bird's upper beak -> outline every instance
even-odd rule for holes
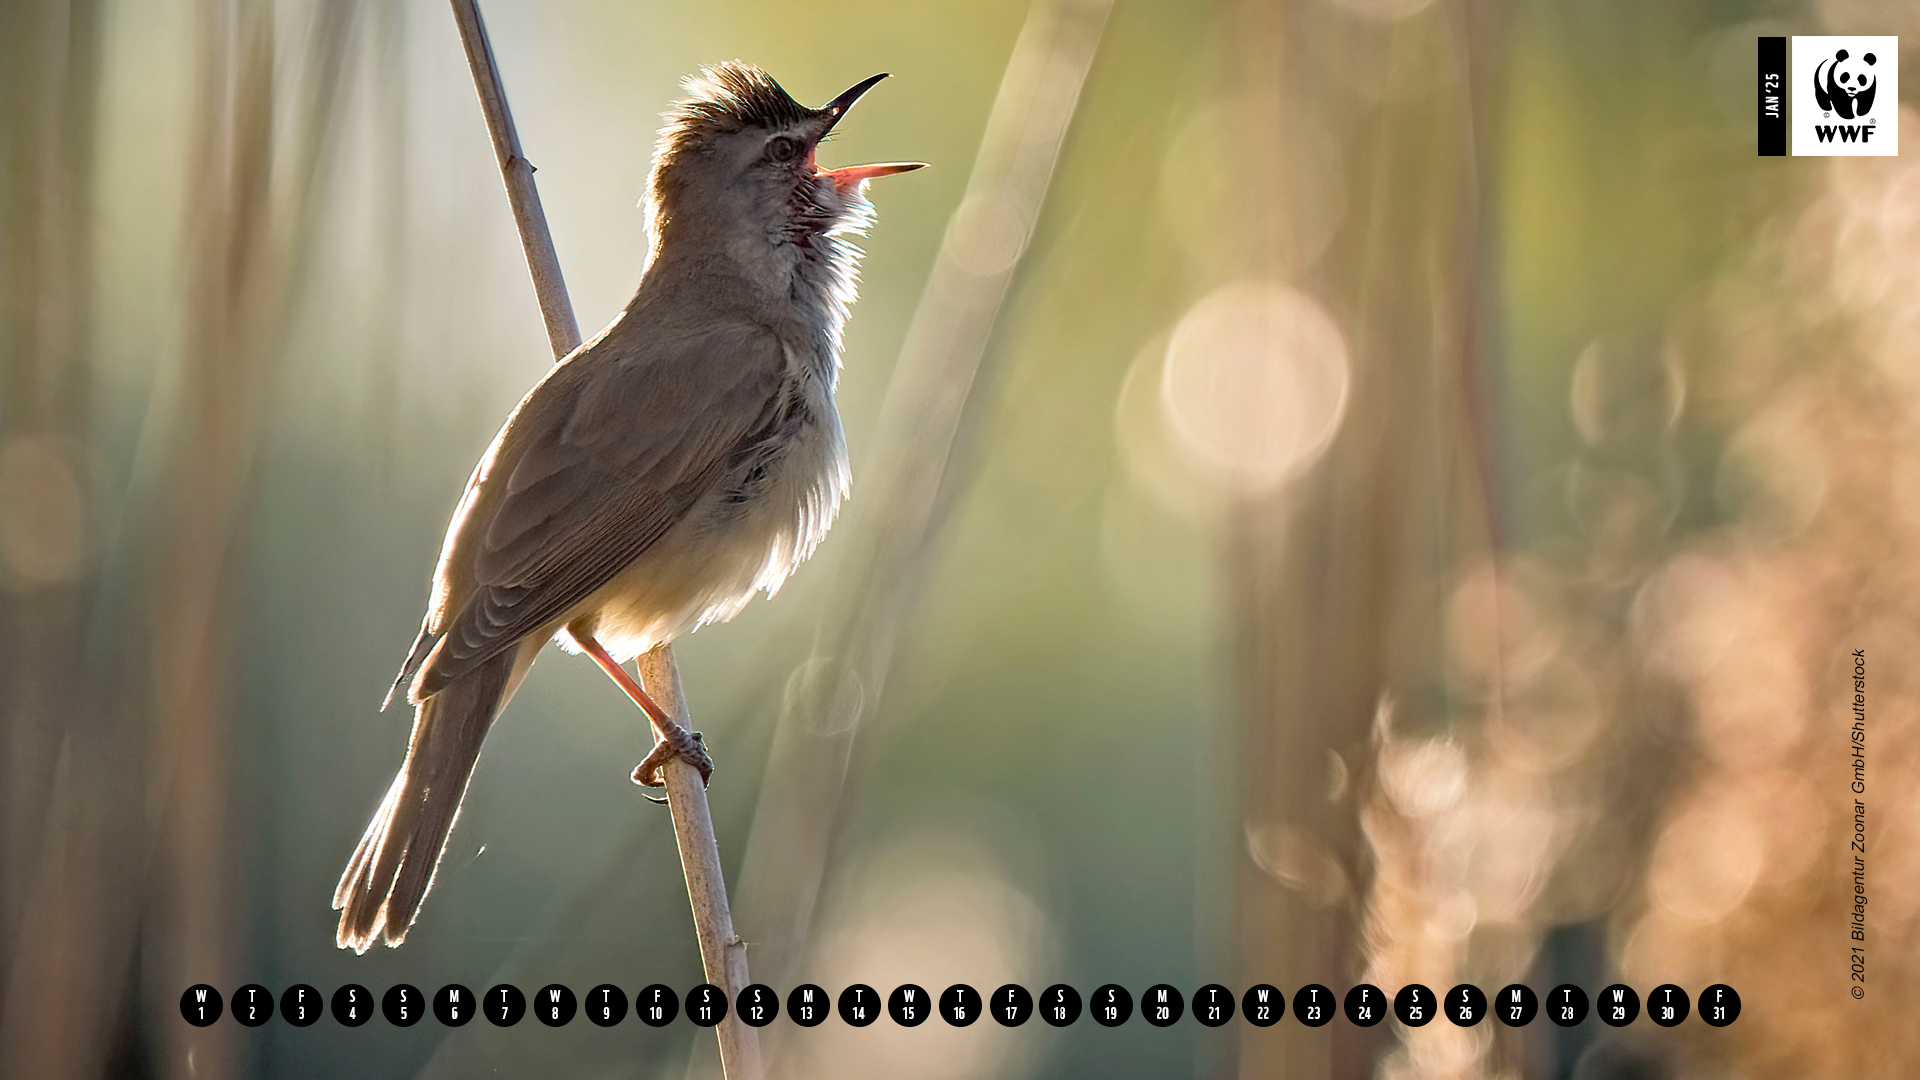
[[[926,166],[925,162],[893,162],[852,166],[829,170],[820,170],[819,175],[832,179],[837,191],[844,191],[872,178],[912,171]],[[863,80],[838,96],[821,110],[829,115],[828,126],[820,132],[822,137],[836,125],[854,103],[872,87],[889,75],[882,73]]]

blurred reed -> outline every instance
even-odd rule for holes
[[[1314,413],[1290,415],[1279,401],[1267,408],[1267,423],[1297,430],[1303,458],[1274,480],[1234,476],[1223,489],[1219,526],[1239,724],[1229,748],[1247,857],[1238,863],[1236,972],[1244,984],[1348,986],[1366,976],[1386,988],[1417,980],[1449,987],[1454,961],[1444,953],[1409,953],[1399,920],[1444,915],[1444,909],[1395,910],[1384,925],[1378,889],[1414,867],[1362,829],[1389,717],[1413,710],[1422,726],[1444,725],[1429,682],[1439,662],[1434,573],[1463,551],[1483,550],[1501,535],[1484,341],[1476,84],[1470,58],[1486,28],[1455,4],[1410,19],[1423,5],[1353,5],[1354,13],[1304,5],[1241,4],[1229,24],[1251,170],[1283,182],[1242,186],[1234,211],[1244,233],[1222,251],[1221,272],[1293,295],[1289,321],[1322,320],[1332,329],[1278,338],[1291,343],[1266,363],[1293,371],[1336,370],[1348,391]],[[1291,1023],[1241,1031],[1235,1075],[1372,1076],[1390,1047],[1390,1030],[1337,1023],[1316,1029]],[[1311,186],[1285,183],[1304,172],[1351,176],[1343,204],[1328,205]],[[1381,71],[1371,100],[1357,106],[1352,87],[1322,74],[1360,64]],[[1341,125],[1337,138],[1302,138],[1301,128],[1323,122]],[[1177,357],[1168,350],[1170,389]]]
[[[127,731],[117,684],[104,686],[88,678],[89,605],[99,578],[102,495],[89,444],[93,396],[88,366],[93,331],[91,187],[102,27],[100,4],[49,3],[0,7],[0,252],[0,1074],[25,1076],[99,1072],[111,1053],[75,1005],[120,998],[129,966],[135,907],[130,898],[99,887],[119,864],[138,855],[137,842],[112,830],[115,813],[136,810],[131,763],[118,745]]]
[[[229,1076],[235,1069],[231,1027],[185,1029],[174,1023],[173,988],[202,982],[229,986],[239,964],[236,837],[231,822],[232,673],[242,512],[262,436],[266,394],[298,298],[320,212],[319,181],[335,128],[335,107],[356,7],[351,1],[317,4],[297,38],[304,47],[295,71],[280,69],[273,8],[209,0],[200,7],[197,107],[190,157],[186,308],[175,415],[164,420],[172,435],[148,494],[156,560],[145,593],[147,761],[152,946],[141,970],[167,1043],[160,1060],[178,1076]]]
[[[24,204],[17,234],[40,234],[44,243],[13,248],[34,262],[8,284],[27,337],[8,358],[10,438],[4,516],[29,543],[61,554],[60,572],[8,580],[9,623],[35,647],[7,650],[34,666],[11,686],[11,791],[26,796],[8,807],[9,959],[5,1049],[24,1075],[86,1074],[107,1067],[149,1023],[158,1034],[157,1067],[171,1075],[228,1076],[236,1069],[230,1028],[188,1028],[178,1023],[176,995],[195,981],[227,985],[237,967],[235,844],[230,822],[230,703],[238,529],[260,434],[263,391],[281,349],[318,214],[317,179],[325,160],[354,7],[337,2],[315,6],[296,70],[281,71],[271,7],[209,0],[197,9],[197,86],[189,154],[185,315],[172,394],[156,396],[148,422],[166,446],[134,480],[112,537],[96,536],[102,493],[80,488],[85,428],[88,156],[101,8],[96,5],[41,4],[28,34],[6,36],[45,79],[16,83],[21,109],[46,121],[15,144],[14,165],[38,176],[14,189]],[[100,1002],[126,1001],[131,1010],[102,1039]],[[61,695],[49,701],[28,689],[43,680]],[[20,549],[30,571],[45,557]],[[49,585],[68,595],[49,607]]]
[[[1717,1040],[1685,1027],[1664,1051],[1680,1073],[1720,1066],[1765,1079],[1825,1073],[1890,1079],[1910,1071],[1920,1040],[1904,1016],[1920,963],[1920,858],[1916,859],[1915,766],[1920,764],[1920,687],[1912,671],[1920,518],[1915,512],[1920,457],[1919,276],[1907,254],[1920,239],[1920,170],[1905,156],[1824,161],[1806,201],[1754,241],[1742,261],[1679,310],[1659,346],[1673,391],[1653,396],[1680,427],[1712,432],[1720,450],[1708,484],[1718,520],[1638,563],[1618,637],[1623,700],[1670,695],[1665,732],[1624,711],[1617,721],[1679,759],[1633,850],[1632,875],[1610,918],[1611,943],[1630,981],[1745,986],[1740,1040]],[[1855,719],[1854,649],[1865,653],[1865,792],[1854,793],[1849,730]],[[1852,939],[1854,798],[1865,804],[1866,935]],[[1609,514],[1636,518],[1645,496],[1614,494]],[[1847,963],[1852,946],[1865,949],[1867,981],[1852,984]],[[1920,117],[1902,106],[1902,127]]]
[[[954,211],[888,388],[873,443],[857,471],[861,495],[849,505],[834,542],[855,549],[817,631],[812,658],[794,674],[776,729],[741,876],[740,925],[751,939],[763,942],[760,977],[791,986],[807,957],[857,733],[881,702],[889,668],[921,592],[927,559],[967,472],[969,404],[987,365],[993,329],[1039,215],[1111,6],[1104,0],[1036,0],[1010,57],[959,207]]]

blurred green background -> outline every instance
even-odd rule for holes
[[[699,65],[740,57],[815,104],[874,71],[892,71],[822,151],[823,165],[915,158],[934,168],[881,183],[838,396],[855,464],[854,496],[832,537],[777,597],[675,645],[693,714],[719,766],[709,795],[754,976],[775,985],[1128,985],[1480,985],[1733,984],[1746,1006],[1734,1027],[1476,1027],[1175,1025],[766,1029],[780,1077],[1898,1077],[1920,1053],[1910,1022],[1920,911],[1914,610],[1920,610],[1920,172],[1905,159],[1765,159],[1754,156],[1755,37],[1813,33],[1920,34],[1914,3],[1362,0],[762,4],[492,0],[483,10],[583,328],[594,331],[628,299],[646,253],[639,196],[661,112]],[[405,947],[356,957],[333,948],[332,885],[405,750],[406,715],[376,709],[415,631],[440,536],[474,458],[551,359],[451,14],[428,2],[15,0],[0,19],[0,1076],[719,1076],[710,1036],[686,1024],[495,1028],[184,1025],[178,995],[190,984],[573,987],[703,981],[668,818],[625,778],[651,742],[641,718],[588,663],[549,652],[491,735],[433,891]],[[1868,655],[1870,931],[1865,999],[1849,995],[1852,650]]]

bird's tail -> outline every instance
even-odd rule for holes
[[[333,907],[342,912],[335,940],[339,946],[363,954],[381,934],[390,947],[402,943],[431,885],[488,730],[526,671],[522,650],[510,649],[465,673],[417,706],[407,756],[348,864],[334,894]]]

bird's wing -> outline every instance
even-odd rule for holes
[[[756,444],[778,402],[785,361],[781,343],[770,331],[744,323],[687,335],[657,334],[636,349],[631,335],[607,337],[555,369],[516,409],[477,470],[446,542],[436,583],[441,636],[413,692],[418,700],[543,627],[597,590],[660,538]]]

